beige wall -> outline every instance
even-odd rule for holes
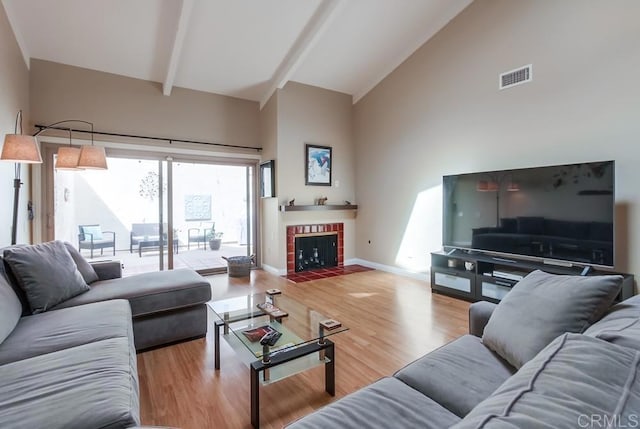
[[[279,260],[277,253],[279,246],[277,235],[279,228],[278,201],[278,181],[276,178],[275,189],[276,198],[260,198],[260,215],[261,225],[260,229],[261,237],[260,247],[261,263],[274,267],[278,266]],[[278,153],[277,147],[278,139],[278,93],[276,92],[265,105],[260,113],[260,140],[262,147],[262,161],[275,160]],[[276,172],[280,169],[276,159]]]
[[[7,18],[4,8],[0,6],[0,139],[0,143],[4,141],[5,134],[14,133],[15,118],[18,110],[23,109],[23,124],[25,133],[30,133],[29,122],[29,72],[26,66]],[[11,233],[14,190],[13,186],[14,172],[14,163],[0,162],[0,199],[3,203],[0,207],[0,247],[9,245],[11,241]],[[26,209],[29,196],[29,166],[22,164],[22,179],[23,185],[20,191],[17,243],[24,243],[29,241],[29,226]]]
[[[256,102],[175,87],[170,97],[162,95],[162,84],[40,60],[32,60],[30,81],[32,116],[35,123],[47,124],[66,119],[80,119],[93,122],[96,130],[120,133],[166,137],[255,147],[259,147],[259,104]]]
[[[355,213],[347,211],[303,212],[278,212],[278,205],[295,198],[296,205],[313,204],[318,197],[326,196],[329,204],[343,204],[345,200],[355,202],[355,189],[353,133],[352,107],[350,95],[292,82],[277,92],[268,104],[275,103],[275,107],[266,106],[261,113],[263,118],[270,117],[272,137],[274,127],[277,135],[276,166],[276,198],[263,201],[263,216],[264,236],[263,251],[265,264],[282,271],[286,269],[286,226],[294,224],[343,222],[345,226],[345,259],[355,258]],[[333,187],[305,186],[305,143],[310,143],[332,147],[332,175]],[[274,108],[278,117],[273,125],[273,112]]]
[[[361,258],[379,263],[425,270],[429,267],[428,252],[441,247],[441,178],[444,174],[610,159],[616,160],[617,242],[617,270],[640,272],[640,196],[638,192],[640,152],[640,87],[638,83],[640,26],[640,2],[629,0],[586,2],[578,0],[532,0],[515,2],[510,0],[477,0],[465,10],[356,105],[354,115],[356,151],[356,193],[359,205],[355,253]],[[502,91],[498,90],[498,74],[529,63],[533,63],[533,82]]]

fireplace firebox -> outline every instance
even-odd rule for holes
[[[295,272],[299,272],[313,270],[321,268],[336,267],[338,264],[337,244],[338,238],[337,232],[332,234],[324,235],[301,236],[295,237],[295,251],[296,259]]]
[[[319,224],[287,225],[287,275],[292,275],[298,272],[326,271],[332,267],[342,268],[344,265],[344,223],[327,223]],[[326,236],[329,240],[328,244],[321,244],[322,240],[319,239]],[[300,263],[300,250],[302,250],[302,263]],[[313,249],[317,249],[317,256],[315,256],[316,251]],[[304,239],[301,244],[300,239]]]

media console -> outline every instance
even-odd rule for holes
[[[630,274],[591,269],[585,270],[584,267],[555,265],[533,261],[493,256],[481,253],[471,253],[460,250],[449,252],[431,252],[431,282],[432,292],[439,293],[472,301],[484,300],[496,303],[500,301],[522,277],[537,269],[554,274],[579,275],[583,273],[590,276],[597,275],[618,274],[624,277],[621,291],[617,298],[617,302],[626,299],[634,295],[634,276]]]

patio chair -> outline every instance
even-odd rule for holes
[[[201,242],[205,251],[207,248],[207,243],[210,237],[211,232],[215,229],[215,223],[211,223],[211,224],[207,226],[190,228],[187,231],[188,238],[187,243],[188,250],[190,250],[190,243],[196,243],[198,250]]]
[[[130,232],[130,253],[133,253],[133,249],[134,245],[138,245],[141,241],[160,241],[160,227],[159,223],[133,223]],[[167,224],[163,223],[163,241],[167,241]]]
[[[99,224],[92,225],[79,225],[78,244],[78,250],[89,249],[91,253],[91,258],[94,258],[94,249],[100,249],[100,254],[103,255],[103,250],[106,248],[113,248],[113,254],[115,257],[115,245],[116,235],[114,231],[102,231]]]

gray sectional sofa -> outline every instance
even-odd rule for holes
[[[53,242],[34,246],[25,246],[3,249],[0,265],[0,428],[125,428],[140,425],[136,350],[172,343],[206,334],[206,303],[211,297],[210,284],[195,272],[184,270],[146,274],[122,278],[119,262],[90,265],[67,243]]]
[[[519,283],[498,306],[487,302],[477,302],[470,306],[469,333],[413,362],[390,377],[384,378],[289,425],[291,429],[316,428],[461,428],[573,428],[640,427],[640,295],[609,308],[617,290],[615,277],[577,279],[571,276],[553,276],[537,272]]]

